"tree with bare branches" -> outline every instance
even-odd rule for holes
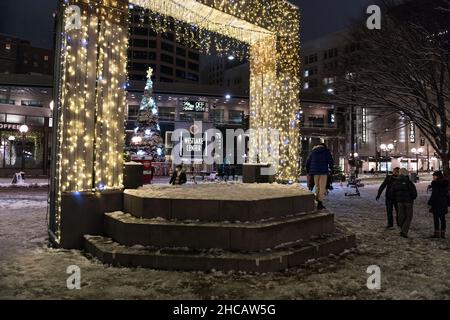
[[[361,23],[350,31],[348,42],[359,44],[359,50],[341,63],[342,71],[342,78],[338,83],[336,90],[337,102],[351,105],[378,108],[391,108],[414,123],[427,138],[443,162],[443,168],[448,177],[450,173],[449,163],[450,159],[450,2],[446,0],[409,0],[398,6],[383,5],[382,30],[370,30]]]

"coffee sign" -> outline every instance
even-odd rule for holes
[[[0,130],[19,130],[19,129],[21,125],[17,124],[4,123],[0,123]]]
[[[184,101],[183,104],[183,111],[190,112],[207,112],[207,109],[206,102],[198,101],[195,102],[191,101]]]

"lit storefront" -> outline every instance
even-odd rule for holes
[[[13,174],[22,170],[28,175],[32,176],[47,175],[48,173],[50,158],[49,158],[51,142],[51,111],[50,107],[52,99],[52,91],[51,87],[45,86],[21,86],[13,82],[7,84],[3,80],[0,85],[0,177],[9,177]],[[22,133],[20,129],[22,125],[26,125],[26,132]]]
[[[196,121],[202,121],[202,132],[215,128],[222,132],[223,144],[226,145],[226,136],[225,134],[227,129],[245,129],[245,118],[249,115],[248,97],[229,95],[217,93],[213,91],[214,87],[192,85],[188,86],[184,84],[172,84],[170,92],[162,90],[160,83],[153,96],[159,109],[159,123],[161,130],[161,135],[164,139],[167,162],[171,163],[171,153],[174,146],[174,142],[172,142],[172,133],[178,129],[183,129],[191,131],[192,127]],[[129,145],[132,137],[136,119],[139,111],[142,94],[141,90],[129,90],[128,97],[127,139],[126,144]],[[202,167],[202,160],[196,162],[196,166]],[[191,92],[188,94],[183,92]]]

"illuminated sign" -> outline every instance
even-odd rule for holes
[[[21,125],[19,124],[2,123],[0,123],[0,129],[9,130],[19,130],[19,129]]]
[[[195,102],[191,101],[184,101],[183,104],[183,111],[190,112],[207,112],[207,106],[206,102],[198,101]]]
[[[416,142],[415,125],[413,122],[410,122],[410,143],[414,143]]]

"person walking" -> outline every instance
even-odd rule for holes
[[[306,171],[308,175],[314,175],[314,183],[316,190],[317,207],[319,211],[320,210],[326,209],[323,203],[327,189],[327,182],[328,176],[332,170],[334,166],[334,161],[330,151],[324,143],[322,143],[314,147],[306,162]]]
[[[443,173],[441,171],[437,171],[433,173],[433,180],[431,186],[432,193],[428,203],[430,207],[430,211],[433,215],[434,221],[434,228],[435,232],[432,238],[445,238],[446,228],[446,216],[448,212],[449,200],[449,184],[448,180],[444,179]]]
[[[169,183],[169,184],[174,185],[181,185],[186,184],[187,180],[187,177],[185,172],[184,171],[182,166],[177,164],[176,169],[173,174]]]
[[[399,226],[401,230],[400,236],[407,238],[409,230],[413,217],[413,208],[414,200],[417,199],[417,190],[414,184],[410,181],[409,177],[409,173],[407,169],[403,168],[400,169],[398,178],[393,182],[391,189],[391,198],[397,206],[398,210],[398,214]]]
[[[390,229],[394,228],[394,222],[393,215],[394,207],[396,212],[396,223],[399,227],[398,214],[398,210],[397,206],[394,202],[391,197],[391,189],[392,185],[397,178],[399,174],[400,168],[396,167],[393,171],[393,174],[386,177],[381,185],[378,190],[376,198],[377,202],[379,200],[384,190],[386,190],[385,197],[385,202],[387,214],[387,218],[388,222],[386,229]]]

